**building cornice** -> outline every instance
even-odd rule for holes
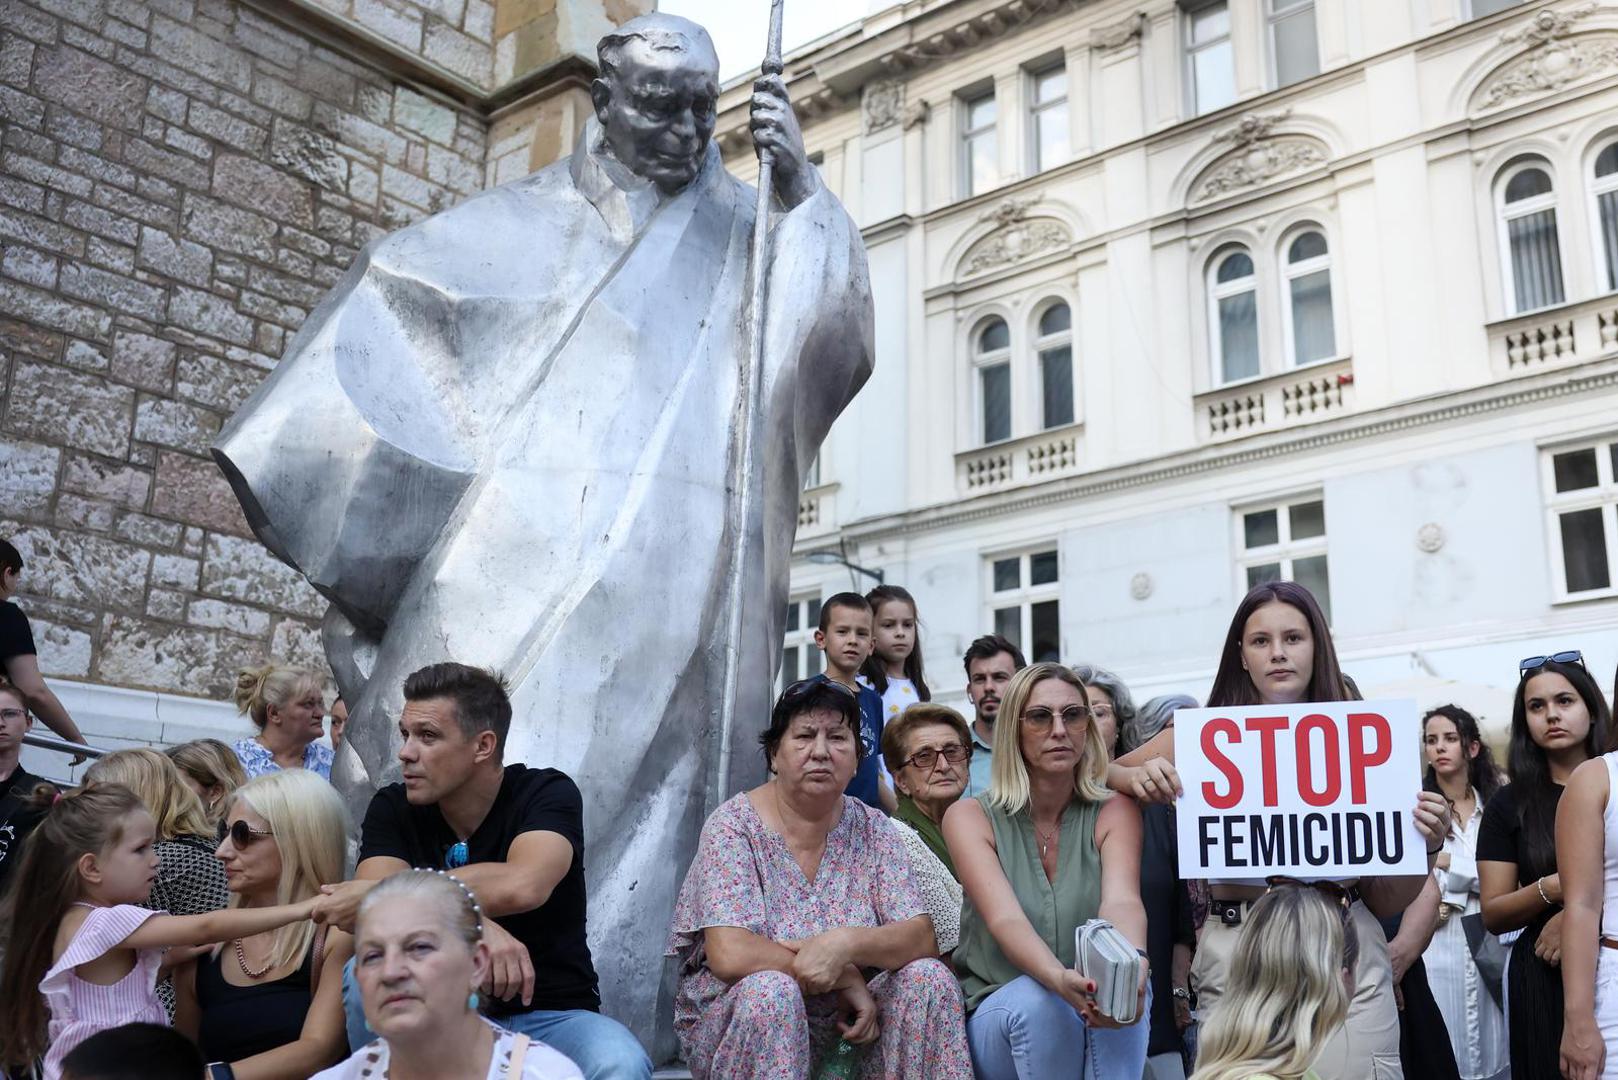
[[[1601,390],[1618,388],[1618,359],[1610,359],[1583,367],[1548,371],[1529,377],[1400,403],[1299,429],[1255,435],[1238,441],[1194,449],[1025,488],[848,523],[837,532],[803,545],[793,552],[797,557],[846,539],[862,543],[900,536],[919,534],[1147,486],[1166,483],[1338,445]]]

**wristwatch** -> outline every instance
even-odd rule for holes
[[[1187,987],[1174,986],[1171,993],[1174,998],[1189,1002],[1190,998],[1190,993]]]
[[[229,1062],[211,1062],[207,1066],[209,1080],[235,1080],[233,1069]]]

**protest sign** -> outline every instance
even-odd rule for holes
[[[1426,874],[1426,845],[1411,816],[1422,784],[1418,713],[1414,701],[1390,700],[1179,710],[1174,717],[1175,761],[1185,790],[1176,810],[1181,878],[1261,879],[1275,874],[1310,879]]]

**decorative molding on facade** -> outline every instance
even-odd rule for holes
[[[1319,140],[1306,136],[1277,134],[1274,128],[1290,117],[1290,109],[1266,115],[1246,114],[1234,126],[1214,134],[1212,144],[1230,143],[1232,149],[1209,166],[1193,186],[1192,203],[1205,202],[1324,164],[1329,159],[1325,147]]]
[[[1118,22],[1093,29],[1091,33],[1090,47],[1098,51],[1117,49],[1142,38],[1148,21],[1147,13],[1138,11]]]
[[[905,107],[902,114],[902,130],[908,131],[921,124],[925,124],[930,117],[930,104],[924,100],[919,100]]]
[[[999,268],[1066,245],[1071,242],[1071,233],[1066,225],[1052,217],[1029,218],[1029,211],[1043,196],[1034,196],[1025,198],[1007,198],[980,215],[979,221],[994,223],[995,229],[972,245],[962,260],[958,276],[968,276]]]
[[[1144,571],[1134,574],[1130,582],[1130,593],[1133,599],[1140,601],[1146,600],[1154,593],[1154,582],[1150,574]]]
[[[1577,23],[1598,10],[1596,3],[1560,10],[1546,9],[1538,12],[1526,23],[1500,34],[1502,44],[1524,44],[1524,50],[1488,76],[1475,99],[1481,108],[1498,108],[1523,97],[1549,93],[1618,70],[1618,36],[1609,32],[1576,35]]]
[[[1150,462],[1129,465],[1035,489],[992,495],[962,503],[869,520],[843,529],[844,540],[866,544],[891,536],[916,535],[983,520],[1003,520],[1007,515],[1142,487],[1157,486],[1200,475],[1466,418],[1598,391],[1618,389],[1618,364],[1616,360],[1580,376],[1569,377],[1565,370],[1504,386],[1492,385],[1454,392],[1438,403],[1427,401],[1390,406],[1367,414],[1351,414],[1323,423],[1306,434],[1277,431],[1258,442],[1223,450],[1201,447]]]
[[[892,126],[900,121],[903,115],[904,97],[904,83],[900,80],[892,79],[868,84],[863,90],[863,107],[864,133],[868,135]]]
[[[1435,522],[1428,522],[1420,527],[1417,533],[1416,543],[1419,550],[1428,554],[1434,554],[1442,549],[1446,541],[1446,537],[1443,527]]]

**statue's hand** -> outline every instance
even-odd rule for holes
[[[789,211],[817,192],[820,183],[817,172],[808,161],[799,124],[790,104],[784,82],[779,75],[763,76],[754,83],[750,127],[757,152],[769,151],[773,160],[773,185],[777,198]]]

